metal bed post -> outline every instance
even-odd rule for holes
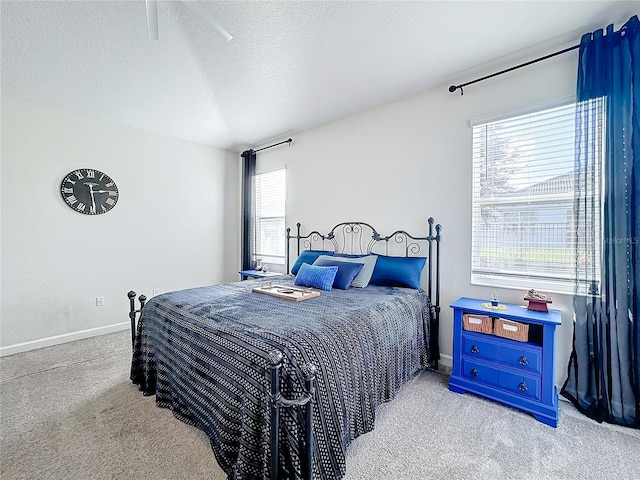
[[[428,218],[429,229],[429,233],[428,238],[429,238],[428,245],[428,281],[427,288],[428,288],[427,292],[430,299],[432,298],[432,254],[433,227],[434,220],[433,216]]]
[[[302,480],[312,480],[313,452],[313,398],[315,391],[315,378],[317,370],[313,364],[309,363],[302,366],[301,370],[305,378],[305,391],[302,396],[296,399],[287,399],[282,396],[280,390],[280,380],[279,375],[284,356],[280,351],[276,350],[268,354],[271,378],[270,386],[271,394],[271,447],[270,480],[278,480],[280,408],[299,407],[305,407],[304,448],[301,457],[301,466]]]
[[[285,252],[286,273],[289,274],[290,272],[290,247],[289,242],[291,229],[288,226],[285,230],[286,235]]]
[[[313,364],[307,364],[301,369],[305,377],[305,388],[310,398],[305,407],[305,450],[302,465],[302,476],[303,480],[312,480],[313,450],[313,403],[312,398],[315,392],[315,383],[316,369]]]
[[[430,349],[434,358],[433,368],[438,371],[439,356],[439,323],[441,307],[440,306],[440,248],[441,232],[442,226],[438,224],[435,226],[436,232],[435,240],[436,244],[436,260],[435,273],[436,277],[435,294],[435,317],[432,328],[431,343]]]
[[[301,224],[299,221],[296,225],[297,229],[297,235],[296,233],[297,243],[297,255],[300,255],[300,245],[301,237],[300,232]]]
[[[436,228],[436,280],[436,301],[438,318],[439,318],[440,308],[440,255],[440,250],[441,232],[442,226],[438,223],[435,228]]]
[[[129,299],[130,305],[130,310],[129,314],[131,325],[131,329],[132,349],[135,343],[135,305],[135,298],[136,294],[133,290],[127,293]]]
[[[295,237],[291,237],[291,228],[287,227],[285,231],[286,235],[285,253],[286,259],[286,274],[292,273],[290,271],[290,242],[291,238],[295,238],[297,242],[297,251],[296,255],[299,256],[300,254],[300,243],[302,238],[300,234],[301,223],[296,223],[297,232]]]
[[[144,306],[147,299],[145,295],[140,295],[139,299],[140,305],[140,309],[136,310],[135,307],[135,301],[136,291],[129,291],[127,295],[129,299],[130,305],[130,310],[129,315],[131,323],[132,349],[135,345],[136,329],[136,314],[141,312]]]
[[[270,383],[271,389],[271,451],[270,480],[278,480],[279,440],[279,406],[280,389],[279,370],[282,365],[283,357],[282,353],[278,351],[274,351],[269,354],[269,361],[271,369],[271,379]]]

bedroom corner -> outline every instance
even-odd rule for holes
[[[238,250],[237,227],[239,163],[234,153],[154,134],[57,108],[5,96],[2,100],[2,295],[1,351],[3,355],[126,328],[127,291],[133,287],[151,294],[154,289],[165,291],[232,280],[238,275],[233,253]],[[60,181],[73,169],[91,167],[107,173],[117,184],[121,195],[113,211],[94,216],[79,214],[68,207],[60,196]],[[96,306],[97,297],[103,297],[103,306]]]

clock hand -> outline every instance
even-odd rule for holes
[[[88,182],[84,184],[89,187],[89,191],[91,198],[91,202],[92,206],[91,208],[94,213],[96,211],[96,207],[94,193],[93,186],[97,185],[98,184]]]

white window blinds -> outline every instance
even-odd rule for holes
[[[574,220],[575,190],[575,103],[558,107],[473,126],[472,283],[515,288],[535,288],[548,291],[571,293],[576,288],[577,261],[581,261],[577,244],[587,237],[576,232]],[[591,216],[590,231],[600,231],[599,169],[595,188],[590,189],[591,205],[597,205]],[[602,109],[595,108],[594,118],[600,126],[602,121]]]
[[[285,254],[285,215],[286,193],[286,169],[281,169],[259,174],[254,177],[255,198],[254,233],[254,259],[260,264],[284,264]]]

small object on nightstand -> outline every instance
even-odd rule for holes
[[[537,292],[533,289],[531,289],[525,294],[524,300],[528,301],[527,309],[530,310],[544,312],[548,312],[547,304],[552,302],[552,298],[545,295]]]
[[[482,304],[482,307],[495,310],[507,310],[508,306],[499,303],[497,290],[496,292],[495,290],[492,294],[490,302],[486,302]]]
[[[264,270],[243,270],[239,272],[241,281],[268,277],[275,276],[284,275],[281,273],[264,271]]]
[[[497,307],[499,304],[498,294],[497,291],[494,291],[491,298],[491,304],[493,307]]]

